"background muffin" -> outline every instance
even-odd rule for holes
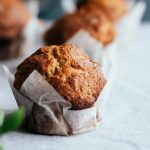
[[[104,11],[110,20],[114,21],[118,19],[122,16],[127,12],[127,3],[126,5],[125,0],[81,0],[78,4],[78,6],[79,8],[83,6],[88,3],[90,4],[94,4],[98,6],[100,9]]]
[[[63,45],[59,46],[46,46],[39,49],[39,50],[29,57],[22,63],[18,66],[17,71],[15,75],[15,79],[14,86],[18,91],[20,89],[23,83],[33,70],[37,70],[54,88],[56,91],[68,101],[72,104],[72,109],[78,110],[87,108],[92,107],[102,90],[106,82],[106,81],[97,63],[94,62],[74,45]]]
[[[14,57],[19,54],[19,50],[18,49],[21,41],[22,35],[22,31],[27,22],[29,18],[29,15],[24,5],[21,1],[17,0],[0,0],[0,59],[10,58]]]
[[[115,36],[115,30],[112,24],[108,19],[104,13],[95,5],[90,4],[87,4],[75,13],[73,14],[66,15],[61,18],[54,24],[52,28],[49,29],[46,33],[44,37],[46,44],[50,44],[49,45],[53,44],[57,44],[59,45],[65,43],[70,38],[77,32],[81,29],[83,29],[90,33],[91,35],[92,36],[105,45],[113,41],[113,40]]]

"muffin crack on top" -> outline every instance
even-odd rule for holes
[[[58,46],[54,45],[50,46],[45,46],[41,48],[32,55],[29,57],[22,63],[18,66],[17,71],[15,75],[15,79],[14,86],[19,91],[23,83],[31,73],[35,70],[37,70],[49,83],[59,94],[72,104],[72,108],[70,109],[78,110],[87,108],[92,107],[102,90],[106,82],[102,72],[99,67],[98,64],[93,61],[86,55],[82,52],[81,52],[79,48],[74,45],[70,44],[67,44]]]

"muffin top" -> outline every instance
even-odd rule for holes
[[[54,24],[52,28],[49,29],[46,33],[44,38],[46,43],[51,45],[52,44],[57,44],[59,45],[65,43],[70,38],[77,32],[81,29],[83,29],[90,33],[91,35],[92,36],[105,45],[113,41],[113,40],[115,36],[115,30],[112,24],[108,19],[104,13],[95,5],[90,4],[87,4],[75,13],[73,14],[66,15],[61,18]]]
[[[110,20],[114,21],[118,19],[127,12],[127,3],[126,5],[125,0],[81,0],[78,5],[79,7],[79,8],[87,4],[87,3],[91,4],[95,4],[97,6],[106,13],[106,14]]]
[[[82,52],[81,52],[79,48],[74,45],[69,44],[58,46],[55,45],[51,46],[45,46],[36,51],[36,52],[29,57],[22,63],[18,66],[17,71],[15,75],[15,79],[14,86],[19,91],[23,83],[31,73],[35,70],[37,70],[53,87],[65,100],[69,101],[72,105],[72,109],[77,110],[88,108],[93,106],[93,105],[97,99],[103,88],[106,82],[106,81],[102,72],[98,64],[93,61],[87,56]]]
[[[29,15],[23,3],[19,0],[0,0],[0,38],[8,39],[12,39],[17,37],[20,33],[27,22],[29,18]]]

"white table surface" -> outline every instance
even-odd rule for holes
[[[109,102],[107,105],[106,112],[104,117],[97,128],[97,129],[91,132],[75,136],[68,137],[52,136],[36,135],[27,133],[15,132],[10,133],[0,138],[0,144],[7,150],[30,150],[34,149],[39,150],[77,150],[97,150],[99,149],[104,150],[121,149],[132,150],[137,149],[150,150],[150,24],[142,24],[136,38],[129,47],[125,47],[119,50],[119,59],[118,70],[109,98]],[[1,75],[0,78],[0,109],[8,111],[15,109],[17,106],[11,92],[5,77]]]

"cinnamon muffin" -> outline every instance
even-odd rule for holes
[[[19,44],[22,40],[21,41],[22,35],[22,31],[29,18],[29,15],[24,5],[21,1],[17,0],[0,0],[0,59],[2,59],[14,57],[19,54],[18,47],[19,49]]]
[[[18,66],[17,71],[15,75],[14,87],[19,91],[23,83],[31,73],[35,70],[37,70],[62,97],[67,101],[68,101],[72,104],[72,108],[70,109],[76,110],[85,109],[93,106],[102,90],[106,82],[106,81],[103,74],[98,65],[82,52],[81,52],[79,48],[74,45],[68,44],[59,46],[54,45],[50,46],[45,46],[41,48],[34,53]]]
[[[87,3],[94,4],[100,8],[100,9],[104,11],[110,20],[114,21],[118,19],[126,13],[128,8],[127,5],[124,0],[81,0],[78,4],[78,6],[79,8],[87,4]]]
[[[56,22],[53,26],[53,27],[49,29],[46,33],[44,37],[45,41],[45,43],[51,45],[51,44],[55,44],[59,45],[64,43],[70,38],[77,32],[81,29],[83,29],[90,33],[91,35],[92,36],[105,45],[113,41],[113,40],[115,36],[115,30],[112,24],[108,19],[104,13],[95,5],[87,4],[87,5],[83,7],[75,13],[73,14],[69,14],[64,16],[57,21]]]

